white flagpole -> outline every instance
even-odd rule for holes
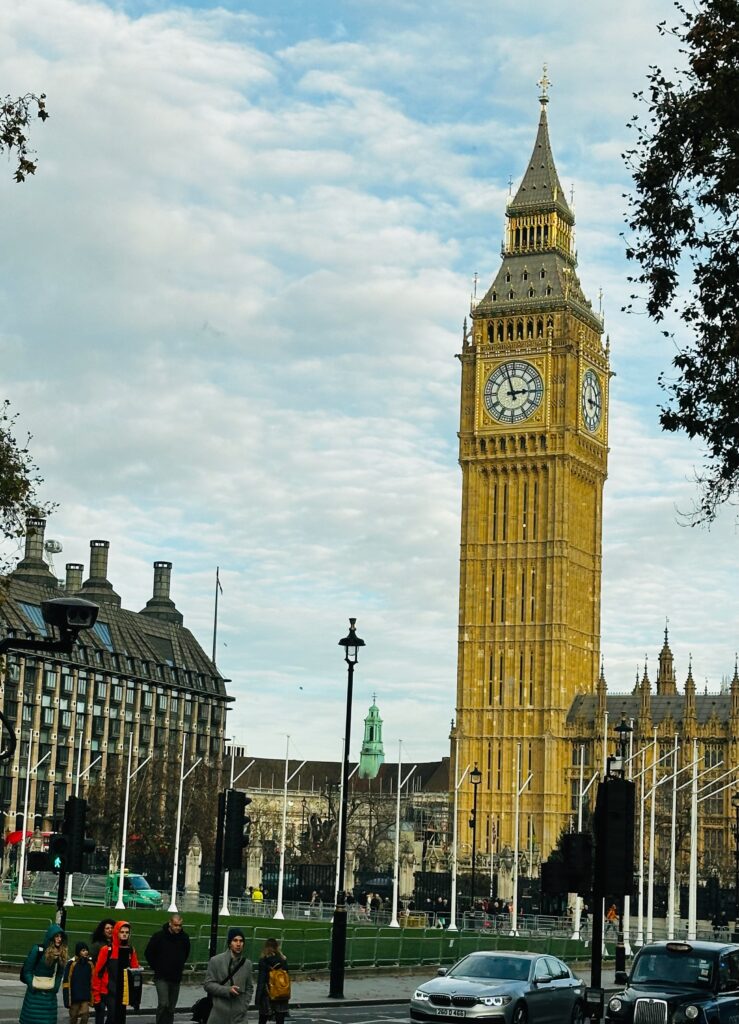
[[[676,848],[676,818],[677,796],[678,756],[678,736],[675,735],[674,741],[671,820],[670,855],[669,873],[668,904],[667,936],[668,940],[674,939],[675,914],[675,870]]]
[[[24,874],[25,870],[26,838],[28,818],[28,810],[30,786],[31,760],[31,751],[33,732],[31,721],[29,731],[27,762],[26,782],[24,798],[24,807],[22,823],[22,832],[18,870],[18,890],[14,902],[16,904],[24,904],[23,891]]]
[[[150,754],[131,774],[133,732],[129,738],[129,747],[124,809],[124,815],[122,833],[118,899],[115,905],[115,909],[126,909],[123,899],[126,851],[127,843],[128,820],[130,791],[130,782],[137,772],[152,758]]]
[[[458,735],[455,739],[455,771],[456,779],[454,797],[452,852],[451,891],[451,914],[450,921],[447,931],[454,932],[458,931],[456,920],[457,892],[457,848],[458,826],[458,795],[461,785],[470,769],[469,763],[459,779],[459,771],[458,754],[459,740]]]
[[[78,797],[79,793],[81,773],[81,766],[82,750],[84,742],[84,724],[85,720],[83,715],[82,720],[82,727],[79,742],[77,756],[77,769],[75,785],[75,796]],[[73,874],[71,872],[68,877],[66,897],[64,902],[64,906],[73,906],[72,891]]]
[[[396,810],[396,820],[394,854],[393,893],[393,900],[392,919],[389,927],[400,927],[398,917],[399,875],[399,850],[400,828],[400,809],[402,788],[407,783],[417,766],[415,764],[406,777],[402,780],[401,773],[402,749],[402,741],[399,741],[398,780]]]
[[[289,771],[289,734],[286,737],[286,746],[284,780],[282,820],[278,882],[277,908],[273,918],[281,920],[284,920],[283,905],[284,877],[286,836],[288,779]]]
[[[652,788],[650,808],[650,833],[649,856],[649,869],[647,899],[647,933],[646,940],[650,944],[653,940],[654,879],[655,814],[656,806],[656,799],[657,757],[658,752],[657,743],[657,731],[655,728],[652,762]]]

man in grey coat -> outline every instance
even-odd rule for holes
[[[226,951],[211,958],[208,964],[204,985],[205,991],[212,996],[213,1006],[207,1024],[247,1024],[247,1009],[251,1001],[253,989],[252,962],[244,956],[245,937],[243,931],[238,927],[232,927],[228,929],[227,939],[228,947]]]

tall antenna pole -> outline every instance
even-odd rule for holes
[[[217,567],[216,572],[215,598],[214,607],[213,645],[212,654],[212,659],[214,666],[216,663],[216,651],[217,633],[218,611],[218,606],[219,590],[222,594],[222,589],[219,577],[219,567]]]

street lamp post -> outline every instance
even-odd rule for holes
[[[356,635],[355,626],[356,618],[350,618],[349,634],[338,642],[344,649],[347,668],[347,694],[343,760],[342,771],[341,818],[344,827],[340,830],[339,843],[338,888],[332,928],[329,998],[344,998],[344,979],[347,924],[345,882],[346,839],[348,828],[348,804],[349,760],[353,682],[354,668],[358,660],[358,649],[366,643]]]
[[[734,824],[734,933],[732,936],[732,942],[736,942],[739,934],[739,793],[735,793],[731,800],[731,804],[734,809],[736,820]]]
[[[473,803],[472,814],[470,820],[470,825],[472,832],[471,877],[470,910],[474,914],[475,892],[476,856],[477,820],[477,802],[478,788],[482,780],[482,774],[475,763],[470,775],[470,781],[473,787]]]

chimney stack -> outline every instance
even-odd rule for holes
[[[85,598],[98,603],[112,604],[117,607],[121,606],[120,596],[116,593],[107,578],[109,542],[105,540],[90,540],[90,577],[82,584],[81,592]]]
[[[66,575],[65,590],[71,593],[76,593],[82,589],[84,566],[82,563],[66,563]]]
[[[14,571],[13,576],[17,579],[57,588],[58,584],[44,559],[44,537],[46,521],[42,516],[29,515],[26,520],[25,552],[24,557]]]
[[[177,609],[170,597],[170,588],[172,563],[165,561],[155,561],[154,566],[154,572],[153,595],[141,613],[163,621],[179,625],[183,625],[183,616]]]

